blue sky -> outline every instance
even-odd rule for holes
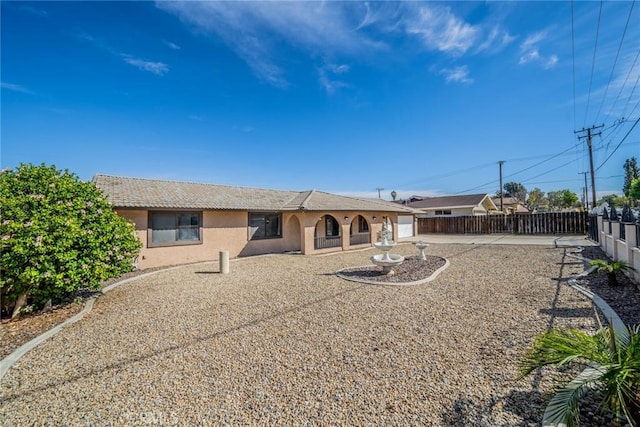
[[[392,189],[400,196],[497,192],[500,160],[504,160],[504,182],[515,181],[546,192],[567,188],[580,195],[589,166],[586,140],[578,140],[574,131],[597,125],[602,134],[593,138],[597,193],[621,192],[624,162],[627,158],[640,155],[640,101],[640,4],[625,2],[283,2],[1,2],[1,166],[9,169],[21,163],[54,164],[87,180],[97,173],[303,191],[312,189],[356,195],[389,197]]]

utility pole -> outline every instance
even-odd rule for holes
[[[504,214],[503,205],[503,178],[502,167],[505,162],[505,161],[500,160],[499,162],[498,160],[499,168],[499,175],[500,187],[499,191],[500,195],[500,209]]]
[[[601,132],[596,133],[592,133],[592,129],[593,130],[604,127],[604,124],[598,126],[593,126],[589,128],[578,131],[574,131],[574,133],[587,132],[587,135],[578,136],[578,140],[585,138],[587,138],[587,143],[589,152],[590,166],[591,181],[592,199],[592,207],[595,207],[597,202],[596,197],[595,179],[593,162],[592,145],[592,137],[595,136],[601,135]]]
[[[589,172],[580,172],[578,173],[584,175],[584,185],[582,195],[584,209],[588,211],[588,194],[587,177],[587,173]]]
[[[383,189],[385,188],[376,188],[376,189],[378,192],[378,198],[381,199],[381,191],[385,190]]]

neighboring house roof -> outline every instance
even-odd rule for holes
[[[281,211],[308,211],[349,210],[407,213],[411,214],[415,210],[382,200],[358,198],[337,195],[315,190],[302,192],[252,188],[201,183],[159,180],[112,176],[99,174],[94,176],[93,181],[107,195],[108,199],[114,206],[122,208],[156,208],[191,209],[250,210]]]
[[[502,203],[504,207],[511,207],[515,206],[516,209],[513,211],[516,213],[528,213],[529,211],[517,198],[513,197],[504,197]],[[500,208],[500,198],[493,198],[493,201],[499,210]]]
[[[427,209],[443,209],[460,208],[475,207],[481,205],[485,199],[486,199],[493,204],[487,194],[472,194],[470,195],[442,196],[440,197],[425,197],[420,200],[408,203],[408,207],[424,210]]]

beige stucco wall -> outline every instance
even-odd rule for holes
[[[376,241],[381,230],[383,216],[389,215],[393,224],[393,236],[398,234],[397,214],[370,212],[363,213],[338,211],[330,212],[306,212],[282,213],[282,238],[250,240],[248,224],[249,213],[245,211],[202,211],[202,244],[148,247],[148,210],[120,209],[118,214],[134,222],[137,235],[143,245],[137,262],[141,269],[197,262],[219,260],[219,251],[228,251],[231,258],[269,253],[280,253],[290,251],[300,251],[304,254],[322,253],[350,249],[349,232],[352,222],[361,214],[369,224],[372,243]],[[324,233],[324,222],[321,217],[328,214],[332,215],[338,222],[343,240],[342,247],[318,250],[314,249],[314,239],[317,225],[319,234]]]

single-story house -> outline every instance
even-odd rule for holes
[[[432,197],[428,197],[412,196],[404,206],[419,210],[418,217],[457,216],[463,216],[486,215],[497,210],[497,209],[491,198],[488,194],[472,194],[470,195],[463,195]]]
[[[502,211],[506,214],[526,214],[531,213],[517,198],[513,197],[502,197]],[[493,198],[493,202],[497,207],[498,210],[500,210],[501,201],[499,197],[497,198]]]
[[[189,182],[180,182],[112,176],[97,174],[92,181],[103,191],[118,214],[134,223],[136,232],[143,245],[138,261],[139,268],[146,268],[218,259],[220,251],[228,251],[231,258],[235,257],[271,253],[294,252],[313,254],[369,247],[378,239],[383,221],[387,221],[394,236],[407,236],[406,218],[410,218],[411,236],[416,228],[413,209],[383,200],[348,197],[315,190],[299,192],[229,186]],[[399,222],[399,217],[403,220],[404,229]]]

